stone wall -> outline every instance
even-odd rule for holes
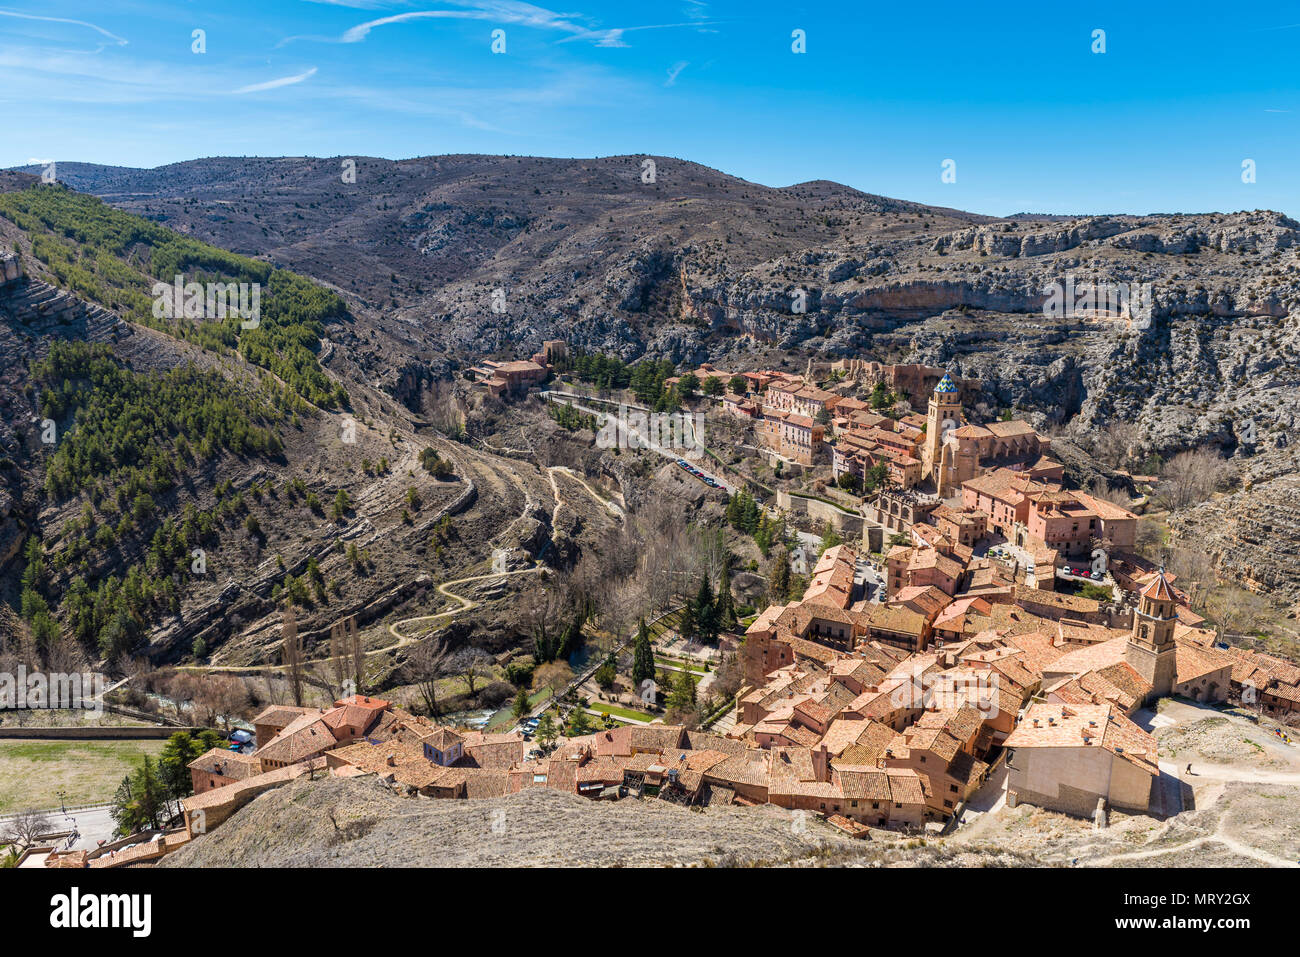
[[[801,497],[785,491],[777,491],[776,504],[779,509],[794,514],[805,514],[815,521],[822,521],[828,523],[845,537],[862,535],[864,518],[842,510],[838,507],[819,499]]]
[[[85,726],[81,727],[0,727],[0,739],[75,740],[131,740],[166,739],[178,732],[186,732],[194,735],[205,729],[194,727],[151,726],[147,727],[106,727]]]

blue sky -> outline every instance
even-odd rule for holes
[[[150,166],[210,155],[412,156],[459,152],[571,156],[654,154],[684,157],[771,186],[828,178],[871,192],[991,214],[1201,211],[1270,208],[1300,216],[1300,4],[1002,3],[818,3],[565,0],[553,8],[507,0],[99,0],[0,1],[0,167],[42,159]],[[807,53],[791,52],[793,30],[805,31]],[[945,159],[956,161],[956,183],[940,182]],[[492,31],[505,30],[505,53],[492,53]],[[1256,183],[1241,182],[1245,159],[1255,160]],[[193,30],[205,30],[206,53],[193,53]],[[1092,52],[1097,29],[1105,31],[1105,53]]]

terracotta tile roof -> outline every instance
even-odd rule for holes
[[[486,769],[506,770],[523,760],[525,750],[525,742],[521,734],[514,733],[489,734],[474,730],[465,736],[464,743],[466,759],[479,768]]]
[[[945,731],[961,742],[969,742],[977,736],[984,719],[980,712],[975,708],[967,706],[954,707],[925,712],[913,726],[920,728],[939,728]]]
[[[409,729],[424,743],[436,749],[441,752],[445,752],[459,744],[464,744],[464,736],[449,728],[440,726],[422,726],[418,725]]]
[[[282,728],[294,720],[306,714],[322,714],[321,709],[313,708],[305,708],[283,705],[270,705],[253,719],[253,725],[269,725]]]
[[[338,741],[329,727],[319,716],[303,715],[282,730],[269,742],[253,754],[261,762],[274,762],[286,764],[293,764],[322,753],[335,747]]]
[[[925,790],[920,776],[912,769],[889,769],[887,773],[892,801],[897,804],[908,805],[924,805],[926,801]]]
[[[725,755],[734,755],[744,750],[743,743],[714,732],[702,731],[685,731],[685,746],[690,749],[701,751],[711,751],[720,752]]]
[[[276,769],[252,776],[247,779],[187,797],[182,800],[182,807],[187,811],[217,807],[237,799],[243,794],[252,793],[263,787],[289,781],[306,774],[324,769],[326,764],[324,757],[317,757],[294,765]]]
[[[705,775],[706,780],[730,785],[766,786],[769,779],[769,766],[770,752],[750,749],[738,754],[731,755],[709,768]]]
[[[917,586],[910,585],[899,590],[897,594],[890,600],[891,604],[904,605],[929,617],[936,617],[951,603],[952,599],[940,589],[933,585]]]
[[[1174,602],[1176,598],[1170,585],[1162,571],[1140,592],[1141,596],[1155,600]]]
[[[881,802],[888,802],[892,800],[889,775],[884,771],[873,766],[842,766],[836,765],[834,774],[844,798],[850,800]]]
[[[903,606],[877,605],[862,613],[862,617],[868,627],[896,634],[919,637],[924,634],[926,625],[926,616]]]
[[[1230,657],[1216,653],[1212,650],[1198,648],[1189,642],[1175,641],[1176,681],[1182,683],[1211,675],[1225,668],[1230,668],[1233,661]]]
[[[260,763],[254,755],[248,755],[222,748],[213,748],[187,765],[187,769],[204,771],[237,781],[245,779],[260,772]]]
[[[1103,669],[1124,660],[1129,637],[1121,635],[1106,641],[1074,649],[1056,659],[1048,668],[1051,673],[1076,674]]]
[[[987,763],[977,759],[967,752],[959,752],[953,759],[946,770],[947,775],[968,787],[974,785],[987,771],[989,767]]]
[[[1159,774],[1156,762],[1156,741],[1126,717],[1113,704],[1095,705],[1046,704],[1031,704],[1023,719],[1004,743],[1005,748],[1051,748],[1102,747],[1152,775]]]
[[[987,430],[994,435],[1002,438],[1036,434],[1035,429],[1027,422],[1015,419],[1008,421],[994,421],[987,423]]]
[[[869,762],[874,765],[877,758],[883,756],[884,751],[893,737],[893,730],[876,720],[846,714],[838,717],[832,722],[820,743],[826,746],[832,757],[838,757],[850,748],[857,748],[856,755],[871,754]]]

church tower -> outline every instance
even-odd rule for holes
[[[1140,592],[1138,609],[1135,613],[1132,632],[1125,653],[1125,659],[1153,688],[1150,700],[1170,695],[1176,680],[1176,647],[1174,639],[1174,630],[1178,620],[1175,609],[1175,596],[1161,569],[1157,577]]]
[[[943,423],[949,421],[960,427],[963,421],[958,387],[946,372],[937,385],[928,403],[927,428],[922,455],[922,466],[924,474],[940,486],[940,468],[942,458]]]

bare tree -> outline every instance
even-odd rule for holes
[[[456,395],[453,384],[435,380],[427,395],[426,406],[430,422],[437,431],[449,437],[457,437],[464,433],[466,420],[466,408]]]
[[[1216,581],[1213,562],[1204,548],[1183,542],[1178,542],[1166,547],[1164,561],[1166,567],[1178,577],[1178,586],[1189,594],[1191,602],[1194,607],[1198,604],[1198,597],[1206,590],[1213,587]]]
[[[33,809],[28,809],[20,812],[14,817],[0,825],[0,843],[6,843],[25,849],[33,845],[39,837],[51,832],[53,826],[49,817],[43,812]]]
[[[570,603],[568,599],[567,589],[554,581],[553,583],[533,589],[522,599],[521,621],[531,634],[538,649],[545,649],[558,640],[558,635],[566,627]]]
[[[363,692],[365,685],[365,666],[366,658],[355,615],[348,618],[347,629],[348,646],[351,657],[351,669],[357,692]]]
[[[1182,452],[1170,459],[1161,472],[1158,494],[1163,503],[1172,510],[1187,507],[1208,500],[1212,494],[1227,482],[1233,471],[1231,464],[1209,449],[1204,448]]]
[[[1149,559],[1162,559],[1166,541],[1166,532],[1164,526],[1159,522],[1150,518],[1141,518],[1137,524],[1135,534],[1135,547],[1140,554]]]
[[[721,529],[711,530],[706,529],[699,534],[699,564],[702,574],[708,577],[711,585],[720,579],[724,565],[728,562],[730,556]]]
[[[1211,594],[1206,600],[1206,610],[1210,617],[1218,622],[1225,634],[1243,634],[1255,631],[1266,621],[1271,609],[1267,601],[1260,596],[1234,585],[1226,585]]]
[[[287,607],[282,626],[282,661],[288,674],[295,706],[303,707],[304,697],[303,650],[302,638],[298,633],[295,613],[291,607]]]
[[[1141,437],[1140,429],[1131,422],[1117,420],[1112,422],[1104,428],[1091,434],[1091,452],[1095,458],[1114,469],[1124,468],[1135,457]]]
[[[1130,504],[1132,498],[1121,488],[1112,486],[1098,475],[1090,484],[1088,491],[1094,497],[1127,508]]]
[[[337,700],[342,697],[349,671],[350,663],[346,632],[343,622],[336,622],[331,626],[330,635],[330,657],[329,661],[331,684],[330,682],[331,696]]]
[[[556,695],[573,680],[573,669],[564,661],[555,661],[540,665],[534,670],[533,679],[533,686],[536,691],[547,687]]]
[[[206,675],[201,678],[195,698],[196,709],[203,719],[200,723],[211,726],[219,718],[225,728],[229,732],[232,717],[239,716],[247,709],[249,700],[248,690],[240,679],[229,675]]]
[[[163,678],[163,689],[167,697],[171,699],[178,721],[183,721],[199,693],[199,678],[194,674],[187,672],[175,672]]]
[[[488,656],[479,648],[466,648],[457,653],[454,657],[452,666],[454,670],[466,684],[468,693],[471,698],[475,697],[477,693],[477,684],[479,680],[491,676]]]
[[[436,715],[438,711],[437,681],[447,674],[449,654],[444,642],[440,639],[428,638],[415,645],[408,657],[404,670],[408,680],[417,686],[427,711],[431,715]]]

